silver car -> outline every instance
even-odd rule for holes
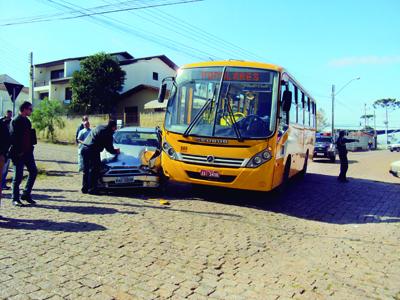
[[[99,184],[103,188],[122,188],[145,187],[158,187],[160,183],[159,177],[159,173],[156,168],[148,166],[150,159],[156,156],[160,151],[160,144],[157,129],[153,128],[127,127],[116,131],[114,135],[114,147],[120,149],[121,153],[118,155],[111,154],[105,150],[101,153],[102,167],[103,167]]]

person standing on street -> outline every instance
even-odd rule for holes
[[[117,128],[117,124],[114,120],[110,120],[107,126],[103,125],[98,126],[90,132],[90,133],[83,143],[83,146],[81,151],[83,159],[83,168],[82,193],[98,194],[97,186],[100,173],[101,163],[100,158],[100,154],[105,148],[110,153],[116,155],[120,153],[120,149],[115,149],[113,145],[113,135]]]
[[[2,172],[2,179],[0,182],[3,190],[8,190],[9,188],[6,183],[6,180],[10,163],[10,159],[8,158],[6,158],[4,165],[2,169],[0,167],[0,169]],[[11,110],[7,110],[6,114],[7,115],[0,119],[1,124],[2,123],[4,123],[8,131],[10,130],[10,125],[12,118],[12,112]]]
[[[14,165],[13,170],[12,192],[13,202],[12,202],[14,206],[24,206],[20,200],[21,199],[33,205],[37,203],[31,198],[31,193],[37,174],[37,169],[33,153],[36,142],[36,135],[34,130],[28,117],[32,114],[32,104],[26,101],[19,108],[20,113],[11,121],[10,132],[11,140],[10,157]],[[26,166],[29,174],[25,188],[21,196],[20,195],[20,187],[23,177],[24,166]]]
[[[79,144],[78,137],[79,132],[83,129],[84,129],[84,122],[89,122],[89,117],[86,115],[85,114],[82,118],[82,122],[81,123],[77,129],[76,134],[76,143]]]
[[[345,131],[340,131],[339,136],[336,142],[338,153],[339,151],[340,165],[340,173],[337,179],[341,182],[348,182],[346,175],[348,168],[348,163],[347,152],[346,143],[357,142],[359,141],[355,139],[347,139],[343,136],[345,136]]]
[[[1,121],[0,122],[0,141],[1,139],[0,148],[0,170],[2,170],[8,158],[9,157],[7,157],[10,145],[10,136],[8,127],[5,122]],[[1,206],[2,190],[2,185],[0,185],[0,204]],[[0,172],[0,182],[2,182],[2,180],[3,172]]]
[[[90,125],[89,121],[84,121],[86,122],[83,122],[84,127],[78,134],[77,140],[78,142],[78,170],[79,172],[83,171],[83,160],[81,152],[83,145],[83,143],[86,138],[90,133],[91,129],[90,130]]]

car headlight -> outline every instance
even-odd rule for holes
[[[263,151],[258,153],[251,158],[247,164],[246,167],[251,168],[256,168],[268,161],[272,158],[272,155],[270,151],[269,150],[265,150]]]
[[[177,157],[175,150],[170,146],[168,142],[164,141],[162,145],[162,148],[164,151],[170,158],[175,160]]]

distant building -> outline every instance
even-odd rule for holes
[[[3,116],[7,110],[13,110],[13,104],[6,88],[3,83],[6,82],[18,84],[22,84],[17,81],[8,75],[7,74],[3,74],[1,75],[0,76],[0,115]],[[16,100],[15,107],[16,105],[16,112],[18,112],[18,108],[20,104],[21,104],[25,101],[29,101],[29,89],[25,87],[21,90],[21,91]]]
[[[116,113],[118,118],[123,120],[125,124],[136,125],[140,125],[140,114],[144,112],[144,105],[148,102],[157,98],[159,87],[163,78],[176,75],[177,65],[164,55],[153,56],[140,58],[135,58],[127,52],[110,53],[118,61],[121,67],[126,73],[125,83],[121,92],[121,98],[115,105]],[[72,97],[72,92],[70,82],[74,71],[80,70],[80,61],[87,57],[79,57],[77,58],[71,58],[45,63],[35,65],[34,72],[35,76],[34,89],[34,104],[36,104],[46,97],[50,99],[56,99],[66,104],[70,104]]]
[[[53,100],[58,100],[66,104],[70,104],[72,97],[72,91],[70,83],[73,72],[80,70],[80,62],[88,56],[83,57],[68,58],[34,65],[34,93],[33,95],[34,99],[33,104],[36,105],[45,98]],[[126,52],[110,53],[110,55],[120,63],[126,60],[133,59],[133,56]]]

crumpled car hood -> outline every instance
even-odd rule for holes
[[[153,147],[143,146],[138,146],[128,145],[114,144],[114,148],[119,148],[121,152],[119,155],[115,155],[111,154],[105,150],[101,154],[101,158],[102,162],[106,164],[110,167],[126,167],[130,166],[135,167],[139,167],[142,165],[141,160],[142,154],[147,150],[154,151],[157,149]]]

